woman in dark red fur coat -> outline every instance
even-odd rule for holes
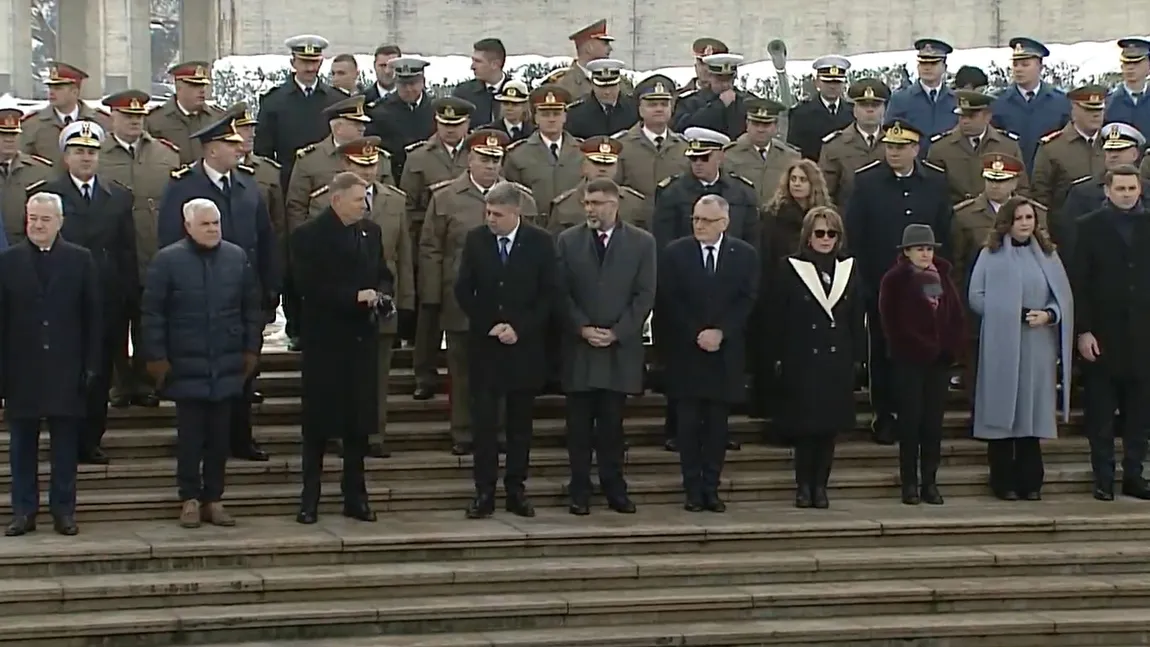
[[[912,224],[904,229],[901,247],[903,252],[895,266],[884,275],[880,286],[879,307],[882,326],[892,360],[894,384],[898,405],[896,426],[899,438],[899,457],[903,504],[913,505],[923,502],[938,505],[944,503],[936,483],[936,475],[940,460],[942,427],[948,388],[948,368],[959,358],[964,338],[964,313],[962,301],[950,277],[951,265],[934,254],[938,244],[930,225]]]

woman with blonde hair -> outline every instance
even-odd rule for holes
[[[854,390],[855,366],[866,358],[867,342],[864,324],[865,305],[861,298],[854,259],[845,254],[844,225],[839,213],[826,205],[809,210],[802,221],[800,249],[780,261],[769,301],[771,315],[766,329],[768,350],[765,362],[779,378],[779,411],[776,419],[779,430],[793,439],[796,487],[795,506],[828,508],[827,487],[837,434],[851,431],[856,421]]]
[[[1039,500],[1044,474],[1040,440],[1057,437],[1056,411],[1060,403],[1064,421],[1069,419],[1070,370],[1073,348],[1073,299],[1067,274],[1047,233],[1039,227],[1035,203],[1024,197],[1012,197],[997,211],[994,229],[975,262],[969,285],[969,305],[981,319],[975,392],[973,436],[986,441],[991,490],[1001,500]],[[1063,387],[1059,403],[1055,375],[1060,358]]]

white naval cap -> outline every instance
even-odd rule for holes
[[[105,139],[105,133],[102,127],[96,122],[87,120],[77,120],[66,126],[61,130],[58,141],[60,150],[64,151],[68,146],[75,146],[99,149]]]
[[[708,154],[714,151],[719,150],[730,144],[731,140],[727,135],[710,129],[698,127],[689,127],[683,131],[683,136],[688,142],[688,147],[685,153],[688,156],[699,156]]]
[[[418,77],[422,75],[425,68],[430,65],[430,61],[421,58],[410,56],[405,56],[392,59],[389,64],[394,71],[396,77],[401,79]]]
[[[1103,126],[1100,133],[1103,141],[1102,148],[1106,150],[1121,150],[1136,146],[1140,149],[1146,145],[1146,139],[1138,129],[1131,125],[1121,122],[1112,122]]]
[[[620,82],[621,76],[621,71],[625,64],[622,60],[606,58],[600,58],[588,62],[585,66],[587,70],[590,74],[592,83],[596,85],[603,86],[615,85]]]
[[[323,51],[330,46],[330,42],[325,38],[321,36],[310,34],[305,34],[287,38],[284,42],[284,46],[291,50],[294,56],[303,59],[319,60],[323,58]]]
[[[812,68],[816,71],[816,75],[819,80],[828,81],[845,81],[847,72],[851,66],[850,61],[845,57],[838,55],[826,55],[815,60],[812,64]]]
[[[718,75],[731,75],[735,74],[738,66],[744,62],[744,57],[738,54],[724,53],[719,53],[702,57],[701,60],[708,68],[709,72]]]

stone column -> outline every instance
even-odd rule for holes
[[[150,0],[127,0],[129,70],[128,77],[128,87],[146,92],[150,94],[152,89],[152,58],[151,5]]]
[[[79,67],[88,73],[89,77],[82,86],[82,97],[86,99],[99,99],[103,94],[105,69],[104,54],[105,33],[104,2],[85,0],[58,0],[59,5],[58,18],[58,60]]]
[[[219,42],[218,33],[220,22],[219,0],[183,0],[181,4],[180,29],[180,61],[199,60],[214,62],[219,56]]]
[[[32,68],[31,9],[31,0],[0,0],[0,95],[10,93],[17,97],[32,98],[34,89],[34,72]]]

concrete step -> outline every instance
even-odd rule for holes
[[[702,570],[709,561],[730,553],[756,553],[760,570],[776,569],[799,575],[825,569],[873,569],[881,560],[874,551],[887,550],[887,558],[902,559],[908,571],[894,570],[890,576],[910,578],[929,573],[932,558],[938,568],[990,568],[992,573],[956,571],[954,575],[999,575],[997,568],[1039,568],[1038,575],[1102,574],[1143,568],[1150,545],[1150,504],[1121,497],[1110,503],[1098,503],[1087,495],[1061,495],[1038,502],[1006,503],[982,497],[951,497],[945,506],[906,506],[893,499],[838,499],[830,510],[797,510],[774,501],[732,504],[726,514],[688,513],[677,505],[644,505],[635,515],[621,516],[597,506],[590,517],[573,517],[560,508],[541,508],[534,519],[522,519],[500,511],[490,520],[464,520],[461,510],[391,513],[372,525],[326,514],[313,526],[301,526],[290,516],[240,518],[235,528],[180,529],[172,506],[170,520],[83,524],[79,536],[63,539],[44,528],[27,536],[0,541],[0,578],[14,579],[156,574],[174,571],[202,573],[206,570],[329,567],[387,564],[419,571],[413,562],[436,565],[428,577],[446,579],[444,572],[454,560],[491,560],[490,568],[503,570],[502,579],[518,577],[511,560],[617,558],[638,566],[637,555],[671,560],[647,574],[654,576],[691,576],[674,557],[688,557]],[[847,549],[831,555],[820,551]]]
[[[145,438],[117,436],[105,443],[114,459],[109,465],[79,465],[79,490],[154,488],[172,488],[176,466],[175,458],[138,457],[126,446],[114,444],[122,440],[138,443],[154,442],[157,449],[167,446],[172,449],[166,455],[174,455],[174,430],[159,430]],[[299,484],[302,472],[298,443],[299,430],[288,427],[264,428],[258,436],[272,455],[267,463],[231,459],[228,464],[227,483],[232,487],[242,485]],[[470,478],[473,464],[472,456],[455,456],[442,450],[398,452],[388,459],[367,459],[366,464],[370,480],[384,482],[459,479]],[[748,443],[739,450],[727,452],[726,469],[736,472],[790,472],[792,468],[792,449]],[[853,470],[861,468],[891,469],[897,459],[897,446],[882,446],[864,440],[840,442],[836,449],[835,470]],[[678,455],[659,446],[636,446],[627,451],[625,472],[631,477],[677,474],[680,468]],[[568,454],[564,448],[542,447],[531,450],[531,478],[568,478],[570,473]],[[970,439],[945,439],[943,445],[943,466],[986,466],[986,447],[983,442]],[[1088,442],[1084,437],[1073,436],[1043,442],[1044,461],[1049,465],[1080,464],[1088,453]],[[334,455],[325,459],[325,481],[338,484],[343,461]],[[12,475],[8,464],[0,464],[0,485],[10,485]],[[40,482],[47,485],[51,465],[44,461],[40,466]],[[541,424],[562,424],[550,421]]]

